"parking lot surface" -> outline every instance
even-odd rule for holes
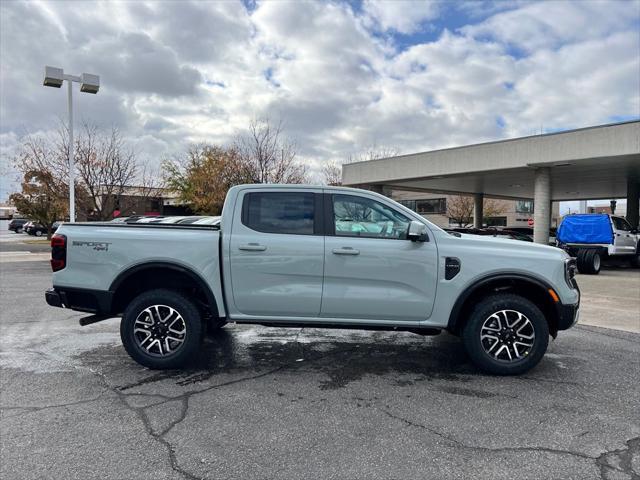
[[[425,338],[407,333],[272,328],[228,325],[220,335],[207,341],[198,363],[188,370],[162,372],[146,370],[130,360],[120,344],[117,318],[82,328],[77,321],[83,314],[47,307],[42,292],[51,285],[48,263],[41,261],[4,261],[0,267],[0,477],[10,479],[156,479],[421,478],[513,478],[638,479],[640,474],[640,334],[581,325],[559,335],[538,367],[524,376],[505,378],[482,375],[469,362],[457,338],[446,334]],[[607,315],[585,291],[590,280],[584,281],[582,318],[602,318]],[[627,289],[621,319],[633,326],[633,317],[640,319],[640,300],[636,302]]]

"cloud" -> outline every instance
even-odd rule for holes
[[[377,28],[383,31],[392,30],[399,33],[406,34],[414,33],[419,30],[422,25],[425,21],[433,19],[437,17],[440,9],[440,2],[432,0],[364,0],[363,9],[368,18],[367,20]]]
[[[499,13],[478,24],[464,26],[461,31],[470,36],[487,38],[518,47],[529,53],[540,49],[557,48],[570,43],[605,37],[616,32],[637,28],[640,17],[640,5],[635,1],[590,0],[582,2],[537,2],[526,4],[519,8]]]
[[[150,2],[0,2],[0,154],[5,165],[24,132],[50,132],[61,118],[66,120],[66,91],[42,87],[42,70],[45,64],[60,66],[70,73],[93,72],[102,76],[99,95],[74,94],[77,121],[89,120],[107,127],[117,125],[140,156],[157,162],[184,150],[190,142],[229,143],[256,116],[283,120],[287,134],[298,144],[300,158],[316,172],[329,160],[343,160],[374,144],[394,147],[405,153],[529,134],[540,131],[574,128],[640,116],[640,2],[462,2],[382,1],[212,2]]]

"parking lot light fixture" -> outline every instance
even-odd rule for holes
[[[69,175],[69,214],[70,222],[75,222],[75,189],[74,185],[75,179],[74,150],[73,123],[72,86],[74,82],[82,84],[80,88],[81,92],[96,94],[98,92],[100,84],[98,75],[93,74],[83,73],[79,76],[75,75],[65,74],[62,68],[45,66],[45,72],[43,85],[49,87],[60,88],[66,79],[68,86],[68,116],[69,144],[68,153]]]

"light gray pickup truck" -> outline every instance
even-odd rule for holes
[[[536,365],[545,353],[549,338],[577,323],[580,294],[574,276],[575,264],[568,254],[557,248],[505,239],[448,233],[390,199],[369,191],[336,187],[316,187],[292,185],[245,185],[233,187],[226,197],[220,226],[154,224],[90,223],[63,224],[52,239],[53,288],[45,292],[48,304],[94,314],[80,321],[85,324],[120,315],[123,346],[134,360],[149,368],[175,368],[185,365],[197,353],[206,330],[213,331],[230,322],[282,327],[317,327],[407,331],[430,336],[445,330],[461,338],[472,361],[486,372],[503,375],[523,373]]]

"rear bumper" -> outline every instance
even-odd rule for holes
[[[52,289],[48,289],[45,293],[45,299],[48,305],[56,307],[65,308],[85,312],[107,315],[111,313],[111,309],[113,297],[113,292],[107,291],[61,287],[54,286]]]

